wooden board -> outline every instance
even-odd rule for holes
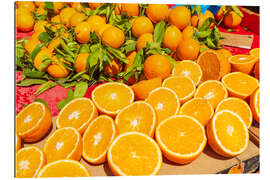
[[[247,49],[251,49],[251,47],[253,42],[254,36],[252,35],[244,35],[236,34],[221,32],[221,36],[225,38],[226,39],[222,40],[222,45],[231,46],[241,48]]]

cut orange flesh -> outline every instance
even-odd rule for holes
[[[241,72],[248,74],[250,74],[252,71],[255,64],[258,60],[258,58],[256,56],[252,55],[236,55],[234,56],[233,56],[228,59],[229,61],[232,65],[232,71]]]
[[[259,88],[251,95],[250,100],[250,105],[253,115],[254,119],[258,122],[260,122],[260,88]]]
[[[20,148],[21,149],[22,144],[21,139],[21,137],[16,134],[16,140],[15,138],[16,142],[16,150],[17,152]]]

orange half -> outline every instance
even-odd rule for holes
[[[254,119],[258,122],[260,122],[260,91],[259,89],[261,88],[259,88],[251,95],[250,100],[250,105],[253,115]]]
[[[237,72],[242,72],[248,74],[250,74],[251,73],[256,62],[258,61],[258,57],[257,57],[253,55],[235,55],[231,57],[227,60],[231,63],[232,67],[232,71]]]

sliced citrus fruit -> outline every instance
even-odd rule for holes
[[[162,81],[161,77],[157,77],[149,80],[144,80],[140,81],[137,83],[131,86],[134,92],[136,100],[145,100],[148,96],[151,91],[157,88],[162,86]]]
[[[116,82],[111,82],[113,83],[105,83],[95,88],[92,93],[92,98],[96,106],[100,112],[111,116],[115,116],[119,111],[134,101],[134,94],[131,88],[125,84]]]
[[[20,148],[21,149],[22,144],[21,139],[21,137],[16,134],[16,138],[15,136],[16,140],[15,138],[16,144],[16,150],[17,152]]]
[[[229,97],[228,96],[228,93],[225,87],[220,81],[212,80],[208,80],[199,85],[195,94],[195,97],[201,97],[209,101],[213,108],[215,109],[218,103],[225,98]]]
[[[231,57],[232,55],[232,54],[229,50],[222,48],[215,51],[225,56],[227,59]]]
[[[165,119],[173,115],[176,115],[178,111],[180,106],[180,102],[176,93],[172,90],[168,88],[164,87],[159,87],[161,88],[157,88],[150,92],[149,96],[148,97],[145,101],[151,105],[155,110],[157,115],[157,119],[158,123],[159,123]]]
[[[184,60],[182,61],[177,63],[177,64],[174,68],[172,72],[172,75],[175,76],[183,76],[190,77],[193,81],[195,85],[198,85],[202,77],[202,72],[201,68],[196,62],[189,60]]]
[[[260,79],[260,62],[259,61],[255,63],[254,67],[254,71],[252,72],[254,72],[254,76],[258,79]]]
[[[260,48],[255,48],[249,51],[250,56],[251,55],[253,55],[259,58],[260,58]]]
[[[222,156],[227,157],[231,157],[236,156],[244,152],[248,145],[249,140],[249,136],[247,127],[241,117],[235,113],[231,111],[227,110],[223,110],[216,113],[215,114],[212,119],[208,124],[207,128],[207,132],[208,142],[211,148],[217,153]]]
[[[36,177],[37,174],[40,169],[44,166],[46,162],[44,154],[38,147],[33,146],[29,146],[19,150],[16,154],[16,178],[29,178]]]
[[[239,98],[231,97],[229,98],[224,99],[217,105],[216,110],[216,112],[218,112],[222,110],[229,110],[235,113],[240,116],[245,123],[248,129],[251,126],[252,122],[252,113],[250,108],[246,101],[243,100]]]
[[[54,177],[88,177],[90,176],[89,172],[86,167],[79,162],[74,160],[59,160],[47,164],[42,168],[38,174],[37,178]]]
[[[142,133],[136,132],[128,132],[120,135],[114,140],[110,147],[108,151],[108,163],[110,168],[115,175],[127,176],[150,175],[156,175],[159,171],[161,167],[162,161],[162,154],[159,147],[153,139],[146,135]]]
[[[184,104],[180,109],[179,115],[186,115],[194,117],[197,120],[204,126],[207,125],[208,122],[211,118],[214,112],[212,105],[206,99],[199,97],[198,97],[190,100],[185,103]]]
[[[231,64],[232,66],[232,71],[237,72],[244,72],[242,73],[250,74],[252,71],[253,67],[258,60],[258,58],[256,56],[252,55],[244,55],[237,54],[239,55],[235,55],[229,58],[228,60]]]
[[[260,93],[259,88],[251,95],[250,100],[250,105],[253,115],[254,119],[258,122],[260,122]]]
[[[37,102],[33,102],[26,107],[21,111],[19,113],[16,118],[16,130],[17,134],[21,137],[24,142],[34,142],[40,140],[48,131],[51,126],[52,122],[52,118],[50,110],[43,103]]]
[[[82,143],[83,141],[83,150],[82,154],[84,158],[85,159],[89,162],[94,164],[98,164],[103,163],[106,161],[106,156],[108,148],[111,143],[115,137],[116,135],[116,128],[113,119],[109,116],[105,115],[101,115],[95,119],[91,122],[83,136]]]
[[[85,97],[81,98],[77,98],[71,101],[66,105],[61,110],[58,115],[56,120],[56,124],[57,128],[69,127],[73,127],[77,129],[80,133],[81,134],[83,134],[86,129],[91,121],[98,116],[98,113],[96,108],[94,104],[89,98],[83,98]]]
[[[162,151],[164,156],[168,159],[176,163],[182,164],[186,164],[191,162],[197,158],[201,154],[203,150],[206,145],[206,140],[207,142],[205,131],[203,125],[193,117],[184,115],[176,115],[168,118],[160,123],[157,128],[155,136],[158,143]]]
[[[71,127],[65,127],[56,130],[53,133],[46,141],[44,145],[44,154],[45,152],[47,162],[50,163],[50,162],[62,159],[69,159],[80,160],[82,152],[82,142],[80,134],[75,128]]]
[[[230,96],[237,97],[244,99],[248,98],[259,86],[259,83],[257,79],[251,76],[241,72],[232,72],[234,73],[230,73],[224,76],[222,79],[223,84],[224,84],[228,91]]]
[[[177,95],[181,103],[182,104],[192,98],[195,92],[196,88],[195,84],[194,83],[191,78],[183,76],[173,76],[164,80],[162,86],[165,87],[172,89]]]
[[[115,119],[115,122],[118,130],[120,134],[123,133],[131,131],[136,131],[147,134],[151,137],[153,137],[157,121],[156,118],[156,114],[154,109],[151,105],[146,102],[142,101],[137,101],[122,109],[117,115]]]

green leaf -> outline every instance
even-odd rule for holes
[[[215,23],[215,20],[214,19],[210,17],[211,18],[207,18],[204,22],[200,29],[198,30],[201,31],[205,31],[209,29],[211,24],[211,23]]]
[[[49,9],[54,9],[54,5],[53,2],[44,2],[46,8]]]
[[[74,97],[76,98],[83,97],[87,91],[88,87],[88,83],[83,81],[79,82],[78,82],[75,87],[74,93]]]
[[[162,43],[163,38],[165,34],[166,28],[166,23],[163,21],[161,21],[155,25],[154,34],[154,42],[156,42],[160,44]]]
[[[228,29],[225,31],[230,32],[236,32],[240,30],[236,29]]]
[[[52,39],[48,33],[46,32],[42,32],[39,36],[39,40],[40,40],[45,43],[47,43],[51,41]]]
[[[37,96],[41,94],[47,90],[56,86],[56,83],[52,81],[49,81],[45,83],[40,86],[34,94],[35,95]]]
[[[74,99],[74,94],[72,90],[70,88],[67,93],[67,98],[62,100],[58,102],[57,106],[60,111],[68,102],[69,102]]]
[[[163,55],[166,57],[167,57],[167,58],[170,62],[172,66],[172,69],[176,66],[177,62],[176,60],[167,55]]]
[[[89,52],[90,51],[89,46],[89,44],[82,44],[80,48],[80,53]]]
[[[206,40],[207,46],[212,49],[216,49],[217,48],[215,44],[213,42],[209,36]]]
[[[211,30],[209,29],[205,31],[201,31],[197,32],[195,30],[195,33],[198,39],[199,38],[204,38],[208,37],[211,33]]]
[[[20,81],[15,85],[20,86],[28,86],[40,84],[43,84],[47,82],[47,80],[37,79],[27,79]]]
[[[123,54],[120,50],[112,48],[113,47],[106,46],[106,49],[115,57],[126,64],[128,63],[128,60],[124,53]]]
[[[244,16],[240,10],[237,6],[231,6],[231,7],[236,14],[243,18]]]
[[[86,71],[85,69],[84,71],[82,71],[74,75],[70,80],[71,81],[75,80],[87,72]]]
[[[42,103],[49,109],[50,109],[46,101],[43,99],[36,98],[35,100],[34,98],[34,102],[38,102]]]
[[[36,56],[40,51],[44,44],[42,43],[38,45],[37,45],[33,51],[31,55],[31,59],[34,60]]]
[[[51,59],[45,56],[46,57],[44,57],[42,62],[38,68],[39,71],[44,71],[51,63]]]
[[[75,81],[67,82],[57,81],[57,85],[58,84],[63,87],[65,88],[69,88],[74,86],[78,83]]]

